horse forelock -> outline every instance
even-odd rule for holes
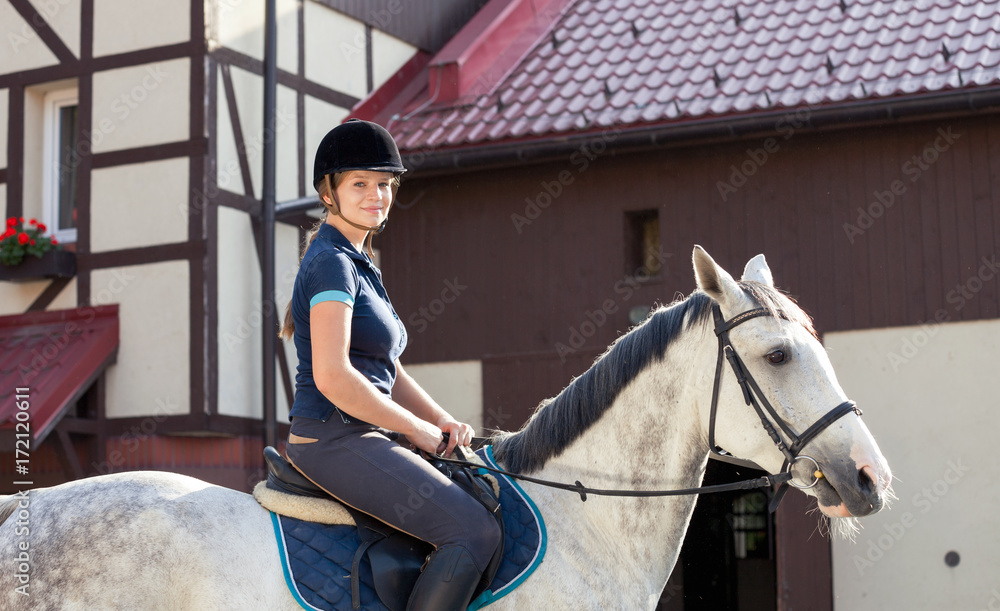
[[[557,456],[594,424],[613,404],[623,388],[650,364],[663,358],[667,348],[683,330],[709,319],[712,300],[702,292],[696,291],[686,298],[654,310],[647,319],[613,342],[586,372],[574,379],[555,397],[542,401],[526,424],[517,433],[497,433],[492,440],[495,456],[511,470],[526,474],[539,469],[551,458]]]
[[[782,318],[801,325],[814,337],[818,339],[818,335],[814,327],[811,317],[790,297],[771,286],[755,281],[742,280],[737,283],[740,287],[756,306],[767,310],[772,316]]]

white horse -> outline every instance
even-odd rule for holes
[[[544,402],[520,432],[496,437],[495,452],[502,466],[543,478],[568,482],[579,480],[594,488],[669,489],[696,487],[701,482],[709,455],[709,415],[718,348],[710,309],[717,303],[726,320],[755,307],[779,310],[783,317],[757,317],[731,330],[732,344],[782,420],[799,433],[846,399],[806,314],[775,289],[763,255],[749,261],[739,284],[697,246],[693,258],[698,290],[682,302],[658,309],[643,323],[616,341],[594,365],[553,399]],[[131,472],[91,478],[0,500],[0,607],[6,610],[187,609],[298,609],[285,584],[269,515],[251,496],[180,475],[157,472]],[[546,558],[523,586],[491,605],[497,609],[654,609],[676,561],[697,497],[632,498],[589,496],[585,504],[576,493],[528,484],[523,486],[544,515],[549,537]],[[803,451],[819,463],[824,477],[808,493],[818,497],[820,509],[836,523],[879,510],[889,494],[890,469],[860,417],[851,412],[824,429]],[[726,365],[720,386],[715,441],[730,452],[777,474],[785,458],[768,437]],[[30,562],[30,572],[20,571],[18,556]]]

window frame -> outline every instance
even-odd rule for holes
[[[63,243],[73,243],[77,241],[77,227],[64,228],[59,225],[59,192],[60,138],[61,134],[60,123],[62,109],[69,106],[79,106],[78,87],[73,87],[46,92],[43,99],[43,125],[42,180],[42,220],[49,229],[49,233]]]

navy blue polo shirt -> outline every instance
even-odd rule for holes
[[[380,271],[364,253],[358,251],[334,226],[324,223],[303,257],[294,285],[291,307],[294,324],[294,342],[298,356],[295,399],[290,412],[291,417],[305,417],[327,421],[338,408],[318,390],[313,379],[310,321],[309,313],[312,307],[325,301],[340,301],[352,307],[351,331],[349,358],[352,365],[386,395],[390,395],[396,374],[395,362],[405,348],[407,338],[404,326],[393,308],[383,285]]]

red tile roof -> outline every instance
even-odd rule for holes
[[[923,0],[883,2],[866,0],[548,0],[493,0],[405,87],[394,85],[395,100],[376,109],[362,102],[354,114],[386,124],[404,152],[468,147],[487,143],[542,140],[616,127],[658,126],[716,117],[748,115],[782,108],[811,107],[992,85],[1000,83],[1000,0]],[[375,93],[386,100],[386,90]]]
[[[14,394],[26,394],[32,440],[41,442],[102,372],[115,358],[119,342],[118,305],[107,305],[0,317],[0,386],[5,394],[0,404],[0,430],[14,428],[19,410]]]

